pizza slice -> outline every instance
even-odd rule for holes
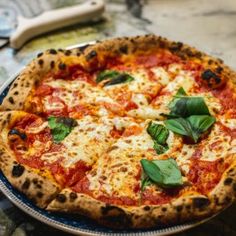
[[[71,186],[84,177],[87,171],[91,169],[97,158],[103,154],[122,133],[125,127],[136,123],[132,119],[119,117],[110,118],[104,117],[100,119],[96,117],[86,116],[78,120],[67,117],[50,117],[46,120],[33,114],[26,113],[21,111],[14,111],[10,112],[1,112],[1,148],[2,152],[1,161],[1,169],[9,181],[18,189],[35,201],[38,206],[45,207],[56,194],[65,186]]]

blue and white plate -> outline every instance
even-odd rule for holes
[[[199,221],[192,222],[168,227],[160,228],[160,227],[147,230],[116,230],[112,229],[102,226],[91,220],[87,218],[71,215],[65,215],[53,213],[41,209],[37,207],[21,193],[12,187],[1,171],[0,172],[0,189],[9,200],[18,207],[26,213],[40,221],[58,229],[74,234],[79,235],[109,235],[116,236],[121,235],[144,236],[142,235],[149,236],[154,235],[158,236],[174,234],[189,229],[198,225],[210,219],[209,218]],[[14,76],[7,81],[6,81],[0,89],[0,105],[3,99],[7,94],[9,90],[10,85],[14,80],[17,76]]]

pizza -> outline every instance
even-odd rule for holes
[[[235,198],[236,184],[236,74],[219,59],[214,58],[184,44],[153,35],[125,38],[118,38],[71,50],[52,49],[40,54],[23,70],[12,84],[0,108],[0,168],[10,183],[39,207],[54,212],[64,212],[70,214],[78,214],[89,217],[106,226],[116,228],[147,228],[174,224],[212,216],[229,206]]]

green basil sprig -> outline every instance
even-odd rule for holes
[[[152,122],[150,122],[147,129],[148,134],[151,136],[154,142],[154,146],[153,147],[155,150],[157,154],[161,154],[168,150],[168,146],[166,142],[167,139],[169,135],[169,132],[167,128],[165,128],[165,126],[160,124],[156,124]]]
[[[177,92],[173,99],[169,104],[168,106],[170,110],[171,111],[169,115],[172,117],[187,117],[191,115],[210,115],[208,108],[203,98],[201,97],[193,97],[187,96],[187,95],[183,88],[181,87]]]
[[[185,118],[180,118],[165,120],[164,122],[167,128],[172,131],[178,134],[190,137],[196,143],[202,134],[212,126],[216,120],[214,117],[205,115],[194,115],[184,119]]]
[[[156,184],[164,188],[169,188],[181,186],[183,184],[182,177],[180,170],[176,162],[173,158],[168,158],[170,159],[162,160],[153,160],[151,161],[144,159],[141,160],[141,164],[143,169],[143,176],[141,184],[141,190],[143,191],[145,187],[151,184]]]
[[[210,115],[207,105],[202,97],[189,97],[186,93],[182,87],[181,87],[175,95],[173,100],[169,103],[170,114],[166,115],[169,120],[163,121],[168,129],[178,134],[190,137],[196,144],[200,137],[205,131],[206,131],[215,123],[216,119]]]
[[[67,117],[54,117],[52,116],[48,118],[48,123],[51,130],[51,133],[55,142],[59,142],[63,140],[72,130],[76,125],[77,127],[77,121],[71,118]]]
[[[122,83],[126,83],[134,80],[134,78],[130,75],[126,73],[121,73],[117,71],[110,70],[106,70],[99,73],[96,79],[96,83],[100,83],[102,81],[107,80],[104,84],[104,86],[108,86]]]

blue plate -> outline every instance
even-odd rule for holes
[[[21,193],[14,188],[12,186],[0,170],[0,189],[9,200],[18,207],[25,212],[38,220],[58,229],[74,234],[79,235],[113,235],[111,236],[120,235],[144,236],[153,235],[158,235],[158,236],[174,234],[188,229],[198,225],[210,219],[209,218],[199,221],[192,222],[163,228],[155,228],[147,230],[116,230],[105,227],[98,224],[90,219],[73,215],[69,215],[53,213],[39,208],[37,207]],[[9,91],[9,87],[16,77],[15,75],[3,84],[3,85],[0,89],[0,104]]]

